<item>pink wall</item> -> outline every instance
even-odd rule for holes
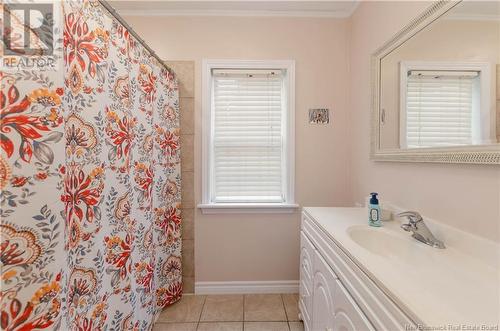
[[[351,88],[350,90],[351,138],[353,142],[351,156],[351,182],[354,201],[362,201],[368,192],[375,190],[380,192],[382,200],[390,201],[403,207],[416,210],[427,216],[469,232],[500,242],[500,170],[498,166],[487,166],[374,162],[369,160],[370,136],[370,55],[376,49],[429,6],[430,2],[363,2],[351,18],[351,29],[350,48],[351,52],[350,67]]]
[[[201,59],[244,59],[283,60],[292,59],[296,61],[296,201],[302,206],[346,206],[352,204],[349,181],[348,78],[348,49],[349,23],[348,19],[314,18],[225,17],[125,17],[134,28],[161,57],[170,60],[195,60],[195,203],[201,203]],[[274,215],[246,214],[204,215],[198,210],[195,216],[195,281],[227,281],[298,280],[299,260],[299,213]],[[326,126],[308,125],[308,108],[327,107],[333,111],[333,123]]]

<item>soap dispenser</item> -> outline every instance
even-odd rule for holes
[[[371,196],[368,207],[369,215],[369,222],[368,222],[370,226],[378,227],[382,226],[381,219],[381,215],[379,202],[377,198],[378,193],[373,192],[375,193],[371,193]]]

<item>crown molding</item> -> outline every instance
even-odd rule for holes
[[[345,11],[330,12],[314,11],[266,11],[220,10],[143,10],[123,10],[119,12],[123,16],[164,16],[168,17],[179,16],[202,16],[237,17],[314,17],[337,18],[348,18],[352,13]]]
[[[188,10],[165,10],[150,9],[136,10],[118,10],[121,16],[165,16],[169,17],[176,16],[203,16],[244,17],[301,17],[346,18],[350,17],[358,7],[361,0],[357,0],[353,6],[349,10],[329,11],[308,11],[268,10]]]

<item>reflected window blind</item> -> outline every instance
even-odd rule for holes
[[[243,203],[253,202],[284,202],[283,176],[284,172],[283,167],[284,162],[283,147],[283,122],[284,105],[283,76],[281,71],[263,70],[213,70],[213,105],[214,115],[213,122],[212,193],[212,202],[237,202]]]
[[[456,145],[467,145],[472,143],[472,126],[474,81],[478,76],[478,72],[458,71],[408,71],[406,105],[406,144],[408,148],[433,147]]]

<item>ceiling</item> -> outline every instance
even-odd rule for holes
[[[273,16],[304,17],[349,17],[354,11],[358,4],[358,0],[334,1],[329,0],[323,1],[263,1],[259,0],[247,1],[212,1],[208,0],[200,1],[180,1],[160,0],[152,1],[148,0],[144,1],[132,0],[107,0],[117,11],[121,16],[132,15],[173,16]]]
[[[500,21],[500,2],[494,1],[465,1],[460,3],[456,6],[451,9],[447,14],[446,12],[445,18],[452,19],[481,20],[491,20]]]

